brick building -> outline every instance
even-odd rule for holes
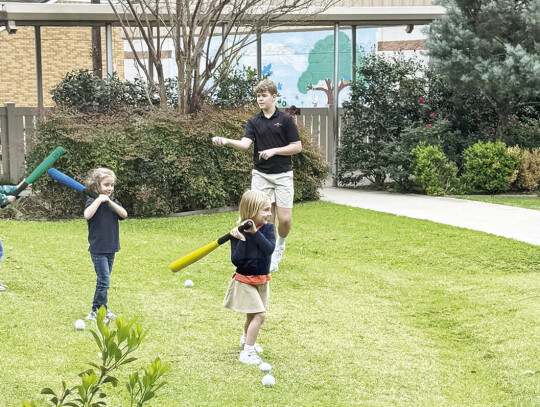
[[[37,87],[34,27],[22,26],[17,29],[16,34],[9,34],[4,28],[0,33],[0,106],[7,102],[13,102],[18,106],[37,107]],[[51,89],[62,80],[66,73],[74,69],[87,69],[92,70],[91,45],[91,27],[41,27],[42,60],[43,78],[43,94],[44,106],[54,106],[50,93]],[[113,69],[122,80],[124,77],[124,46],[121,29],[113,28]],[[105,61],[105,29],[102,27],[102,45],[103,61]]]

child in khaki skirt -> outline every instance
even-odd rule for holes
[[[223,304],[227,308],[237,312],[247,314],[240,343],[242,348],[239,359],[242,363],[259,365],[262,361],[258,354],[262,352],[262,348],[255,342],[265,318],[265,314],[269,303],[270,262],[275,246],[275,232],[274,225],[268,222],[272,215],[270,198],[263,192],[249,190],[244,193],[239,206],[240,226],[248,221],[252,221],[252,227],[241,233],[236,226],[231,232],[231,261],[237,268],[228,287]]]

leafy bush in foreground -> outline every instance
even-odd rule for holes
[[[98,347],[101,360],[101,364],[89,363],[95,369],[89,369],[80,373],[81,384],[69,388],[66,383],[62,381],[62,389],[58,394],[50,388],[43,388],[40,393],[50,396],[49,402],[54,406],[89,407],[107,406],[105,399],[108,396],[104,392],[104,385],[109,384],[115,389],[120,381],[111,374],[120,367],[136,361],[136,359],[130,355],[137,349],[145,337],[147,333],[135,320],[127,321],[122,317],[118,317],[115,321],[116,329],[112,329],[104,321],[106,309],[103,305],[98,312],[97,323],[98,331],[90,330],[95,342]],[[131,406],[141,407],[148,401],[155,397],[156,393],[167,382],[160,381],[163,375],[169,370],[170,366],[162,363],[157,357],[140,376],[139,371],[130,375],[126,387],[129,391]],[[33,402],[23,401],[23,407],[37,407]]]

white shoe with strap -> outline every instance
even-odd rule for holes
[[[240,341],[240,346],[242,350],[244,349],[245,345],[245,340],[246,336],[244,332],[241,336]],[[254,346],[254,348],[257,353],[261,353],[263,352],[263,348],[257,343],[255,343]]]
[[[262,363],[262,359],[259,357],[255,351],[249,352],[243,349],[240,353],[239,360],[240,362],[251,365],[258,365]]]
[[[96,321],[97,319],[97,313],[95,311],[91,311],[86,317],[86,320]]]

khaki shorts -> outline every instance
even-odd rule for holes
[[[240,282],[233,278],[230,283],[226,292],[223,304],[225,307],[231,310],[242,313],[259,313],[267,311],[269,303],[269,282],[259,285],[251,285]]]
[[[293,171],[275,174],[268,174],[252,169],[252,176],[251,189],[264,192],[269,196],[272,203],[275,202],[277,207],[284,208],[293,208],[294,194],[294,182]]]

